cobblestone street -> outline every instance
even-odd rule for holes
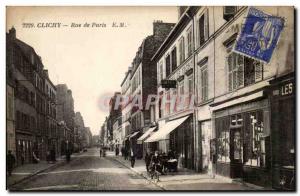
[[[160,190],[160,188],[122,165],[116,161],[105,158],[100,158],[98,149],[93,148],[75,157],[71,157],[74,159],[69,164],[65,164],[53,170],[43,172],[21,183],[17,184],[10,188],[10,190],[31,190],[35,191],[50,190],[122,190]]]

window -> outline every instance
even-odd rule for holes
[[[188,52],[187,50],[188,54],[187,53],[188,57],[192,54],[192,34],[191,27],[188,31],[187,36],[187,48]]]
[[[180,59],[180,63],[182,63],[185,59],[185,49],[184,38],[183,36],[180,40],[179,47]]]
[[[203,66],[201,69],[201,101],[206,101],[208,98],[208,75],[207,66]]]
[[[264,129],[263,116],[263,112],[264,111],[260,110],[259,111],[255,111],[251,112],[245,114],[245,141],[244,146],[245,150],[244,157],[244,161],[245,165],[247,165],[259,167],[265,167],[266,157],[265,144]]]
[[[169,76],[171,72],[170,67],[171,63],[170,65],[171,61],[170,63],[170,55],[167,55],[166,60],[165,58],[166,64],[166,77],[168,77]]]
[[[224,6],[223,9],[223,18],[228,21],[232,18],[233,18],[233,17],[237,11],[237,6]]]
[[[177,67],[177,56],[176,47],[172,50],[171,54],[172,58],[171,56],[172,66],[172,73]]]
[[[230,53],[227,58],[228,72],[228,86],[229,91],[231,91],[244,86],[248,86],[258,81],[261,81],[263,77],[263,64],[260,62],[239,54],[234,53]]]
[[[31,103],[34,107],[35,105],[35,97],[33,92],[30,93],[31,99]]]
[[[159,65],[159,72],[160,76],[159,74],[159,79],[158,83],[160,83],[163,78],[163,65],[162,61]]]
[[[16,128],[19,129],[21,128],[21,114],[18,110],[16,113]]]
[[[208,38],[209,31],[208,26],[209,28],[208,21],[208,10],[206,10],[201,16],[199,19],[199,45],[201,46]]]
[[[165,108],[166,106],[165,112],[166,110],[165,115],[169,115],[170,113],[170,105],[171,105],[169,101],[170,101],[170,90],[166,91],[165,97],[166,95],[165,100],[166,98],[165,103]]]
[[[229,140],[230,142],[229,129],[229,119],[228,117],[225,117],[221,118],[217,118],[215,122],[217,137],[217,160],[221,162],[230,162],[229,153],[230,145]]]
[[[188,91],[189,95],[192,95],[193,91],[193,75],[191,75],[188,79]]]

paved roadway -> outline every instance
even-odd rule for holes
[[[65,164],[53,170],[43,172],[31,178],[12,187],[11,190],[31,190],[35,191],[52,190],[57,190],[61,191],[68,190],[118,190],[160,190],[160,188],[142,177],[136,174],[131,170],[123,166],[119,163],[109,157],[103,158],[99,158],[99,149],[93,148],[73,158],[69,164]]]

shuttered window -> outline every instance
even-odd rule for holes
[[[201,101],[206,101],[208,98],[208,75],[207,66],[203,66],[201,70]]]
[[[242,87],[251,85],[258,81],[261,81],[263,78],[263,65],[262,63],[258,61],[239,54],[234,53],[230,53],[227,57],[226,62],[227,62],[228,76],[228,90],[231,91]]]
[[[200,16],[199,21],[199,43],[200,47],[208,38],[209,36],[209,32],[208,15],[208,10],[207,10]]]

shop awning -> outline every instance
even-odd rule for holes
[[[164,125],[156,132],[152,134],[149,138],[144,141],[145,142],[154,142],[162,140],[165,140],[167,135],[169,134],[185,121],[189,116],[185,116],[187,117],[184,117],[174,120],[168,122]]]
[[[130,139],[136,136],[139,132],[139,131],[135,132],[134,133],[130,135],[129,139]]]
[[[142,136],[137,139],[137,143],[140,144],[142,144],[143,140],[144,140],[153,133],[153,131],[157,128],[155,127],[151,127],[153,128],[149,128]]]

